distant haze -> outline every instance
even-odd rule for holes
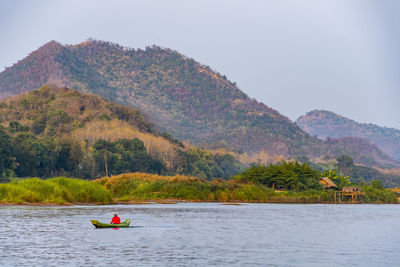
[[[356,0],[308,1],[265,1],[206,0],[198,1],[173,0],[113,1],[70,1],[23,1],[3,0],[0,4],[0,71],[28,55],[32,51],[51,40],[67,44],[79,43],[89,38],[113,42],[127,47],[140,48],[154,44],[176,50],[225,75],[250,96],[276,109],[293,120],[310,110],[319,109],[329,110],[360,122],[367,122],[400,129],[400,74],[400,1],[393,0],[381,1]]]

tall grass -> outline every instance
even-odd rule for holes
[[[8,184],[0,184],[0,202],[19,203],[52,203],[56,204],[77,203],[96,203],[103,204],[112,202],[112,194],[99,184],[88,181],[62,177],[45,180],[35,178],[20,180],[16,180]]]
[[[223,180],[207,181],[193,177],[181,176],[161,176],[154,174],[134,173],[102,178],[95,181],[90,181],[61,177],[44,180],[36,178],[21,180],[15,180],[8,184],[0,184],[0,203],[52,203],[56,204],[77,203],[92,203],[105,204],[112,203],[114,199],[118,201],[124,201],[138,199],[174,199],[196,201],[213,201],[228,202],[226,201],[285,203],[317,203],[333,201],[333,191],[317,190],[308,190],[300,192],[290,191],[276,191],[263,185],[240,182],[236,180]],[[362,188],[366,195],[362,197],[364,202],[393,203],[398,203],[396,195],[388,189],[377,189],[370,186]]]
[[[226,180],[207,181],[193,177],[181,176],[161,176],[153,174],[137,173],[132,173],[102,178],[96,181],[110,191],[118,200],[143,199],[176,199],[196,201],[219,201],[223,202],[228,201],[257,202],[273,202],[292,203],[297,202],[316,203],[333,200],[333,193],[319,190],[309,190],[302,192],[285,191],[281,192],[277,192],[272,189],[262,185],[241,183],[234,180],[224,181]]]

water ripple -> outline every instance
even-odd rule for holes
[[[58,266],[109,266],[136,265],[165,266],[202,266],[206,265],[229,266],[339,266],[393,266],[399,260],[400,232],[398,225],[400,218],[400,205],[295,205],[273,204],[250,204],[242,206],[226,206],[215,203],[180,203],[176,205],[132,205],[110,206],[44,207],[0,207],[1,222],[0,233],[0,266]],[[132,218],[132,227],[116,229],[95,229],[90,222],[90,218],[108,222],[114,212],[118,212],[122,218]]]

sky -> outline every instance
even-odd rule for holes
[[[241,90],[293,120],[309,111],[317,109],[328,110],[363,123],[370,123],[400,129],[400,15],[400,1],[394,0],[301,0],[192,0],[157,0],[129,1],[75,0],[61,1],[43,0],[29,1],[1,0],[0,5],[0,72],[49,41],[55,40],[63,44],[76,44],[91,38],[113,42],[130,48],[143,48],[154,44],[173,49],[227,76],[229,80],[236,82]]]

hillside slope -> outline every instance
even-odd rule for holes
[[[328,111],[316,110],[306,114],[306,115],[300,117],[296,122],[300,127],[311,135],[315,135],[322,139],[326,139],[328,137],[335,138],[339,138],[352,136],[367,139],[378,147],[387,154],[398,161],[400,161],[400,130],[392,128],[381,127],[373,124],[363,124]]]
[[[226,179],[240,172],[243,166],[234,156],[221,152],[213,152],[200,149],[183,144],[167,133],[162,133],[138,110],[115,103],[95,95],[83,93],[64,87],[45,86],[37,90],[22,93],[17,96],[7,98],[0,103],[0,177],[27,176],[36,176],[47,177],[57,175],[71,175],[84,178],[93,178],[110,174],[119,174],[125,172],[140,171],[144,172],[174,174],[187,174],[206,179],[222,178]]]
[[[373,161],[376,166],[384,168],[398,164],[390,159],[378,158],[379,152],[372,155],[363,155],[358,151],[349,151],[349,147],[332,145],[311,136],[278,112],[250,98],[237,88],[236,84],[230,81],[226,77],[195,61],[182,55],[175,51],[154,46],[141,50],[128,49],[115,44],[99,41],[89,41],[76,45],[62,45],[53,41],[45,45],[11,67],[0,73],[0,98],[41,87],[44,83],[52,83],[60,86],[68,86],[83,92],[90,92],[131,107],[138,108],[150,117],[159,128],[170,133],[178,139],[188,141],[193,144],[214,148],[225,147],[253,154],[264,150],[273,155],[318,157],[327,156],[333,158],[343,154],[355,155],[357,163],[368,164]]]
[[[9,127],[12,133],[26,132],[17,128],[26,128],[37,137],[61,138],[65,137],[74,139],[85,147],[90,147],[100,138],[111,142],[120,139],[128,139],[139,138],[144,144],[153,157],[168,161],[173,155],[177,145],[162,137],[158,130],[140,111],[108,101],[96,95],[84,94],[68,88],[59,88],[51,86],[46,86],[28,93],[23,93],[17,96],[7,98],[0,102],[0,126]],[[13,123],[16,125],[13,130]]]
[[[10,121],[16,121],[31,128],[35,134],[40,135],[56,134],[61,135],[65,134],[72,135],[77,131],[84,129],[93,122],[106,121],[110,122],[114,120],[121,124],[125,124],[134,129],[140,132],[154,135],[158,135],[158,131],[154,126],[140,111],[120,105],[91,94],[84,94],[65,87],[61,88],[50,86],[45,86],[37,90],[19,95],[14,97],[10,97],[0,102],[0,123],[7,127]],[[119,132],[115,132],[115,136],[122,134]]]

